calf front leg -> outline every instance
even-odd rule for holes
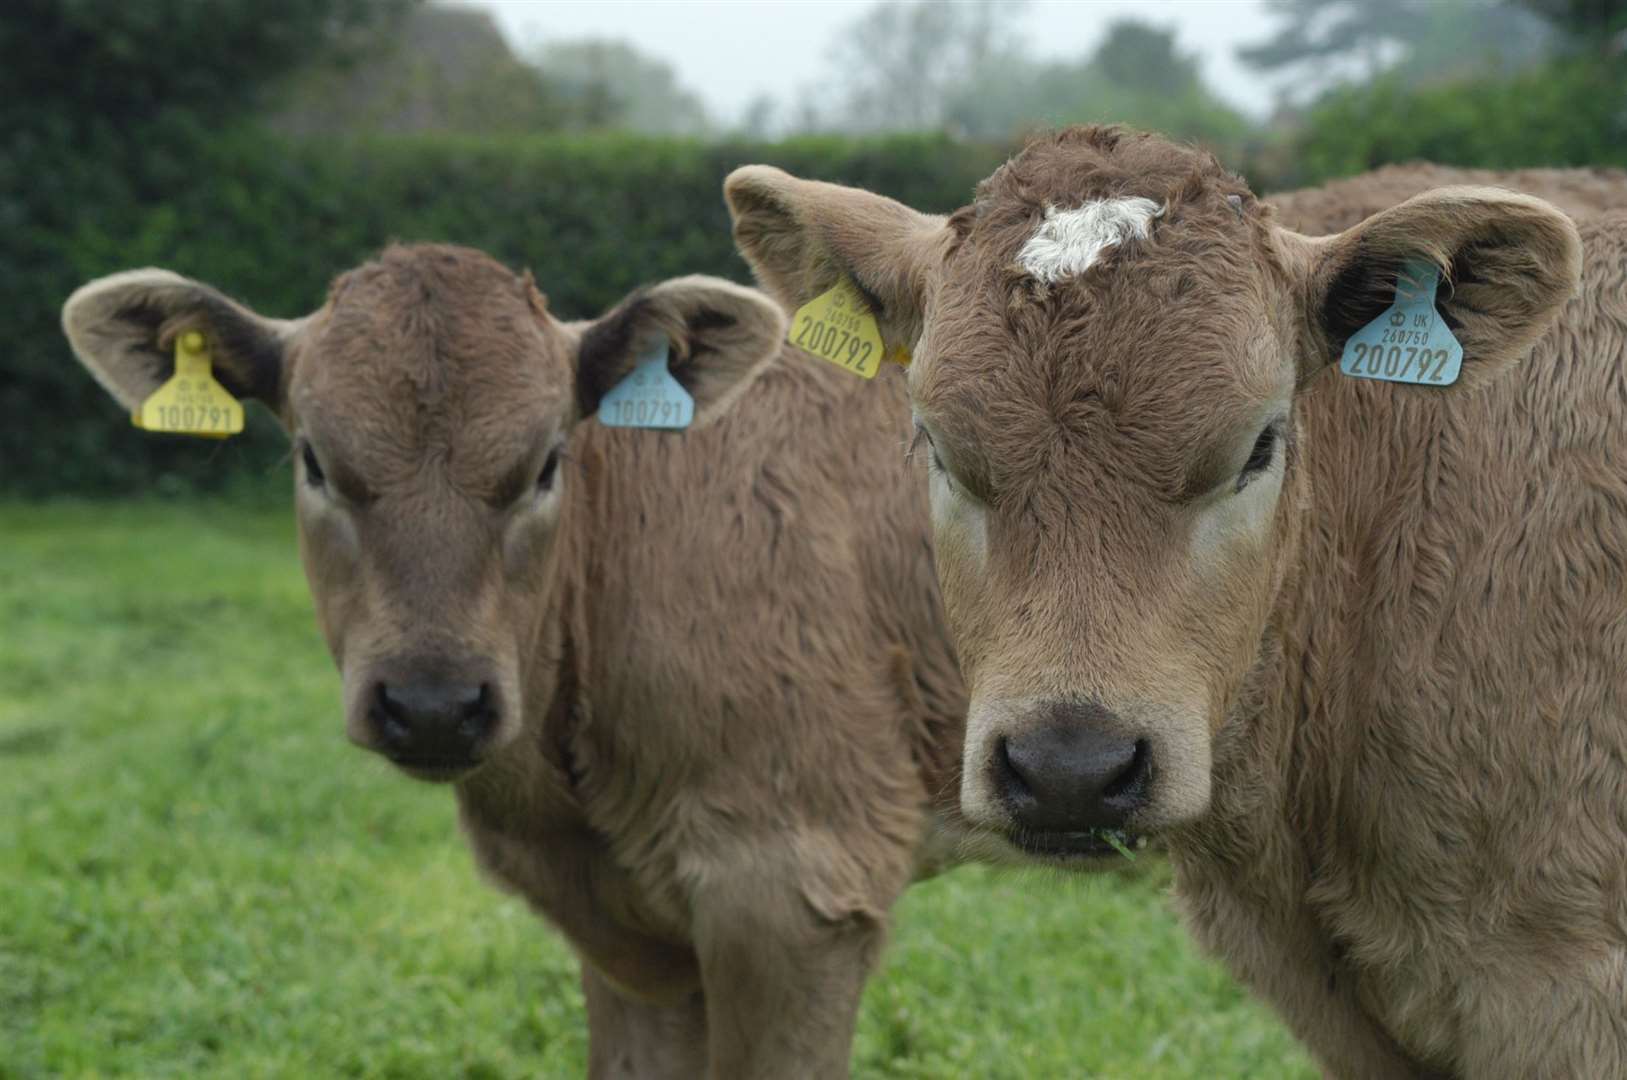
[[[1237,978],[1266,1001],[1319,1062],[1326,1080],[1442,1080],[1441,1076],[1410,1057],[1368,1014],[1358,999],[1352,973],[1336,960],[1331,945],[1303,909],[1287,904],[1273,911],[1259,904],[1259,895],[1240,900],[1232,894],[1224,875],[1202,874],[1177,863],[1179,907],[1195,937],[1206,949],[1220,958]]]
[[[854,1028],[863,987],[884,943],[886,910],[860,899],[798,882],[794,877],[750,872],[709,875],[713,880],[695,896],[695,944],[699,954],[707,1012],[711,1080],[768,1080],[791,1076],[824,1080],[847,1077]]]
[[[675,1004],[657,1004],[626,997],[584,960],[582,964],[582,979],[589,1029],[589,1080],[693,1080],[704,1075],[707,1067],[707,1028],[703,996],[698,990]]]

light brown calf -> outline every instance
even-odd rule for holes
[[[1336,1077],[1618,1077],[1627,1069],[1627,215],[1597,210],[1627,186],[1619,174],[1528,174],[1577,213],[1581,227],[1538,198],[1485,186],[1439,188],[1392,205],[1427,184],[1427,168],[1282,199],[1287,221],[1331,236],[1295,233],[1208,155],[1109,127],[1040,137],[981,186],[974,204],[942,220],[872,195],[750,166],[727,181],[738,242],[769,289],[796,305],[848,274],[872,300],[887,346],[913,349],[908,390],[932,461],[931,497],[938,567],[970,697],[961,806],[971,820],[1059,864],[1111,857],[1105,840],[1161,835],[1176,865],[1179,899],[1197,935],[1275,1007]],[[1346,340],[1387,311],[1404,259],[1425,259],[1445,275],[1435,306],[1463,346],[1462,378],[1445,388],[1361,381],[1336,370]]]
[[[845,1075],[858,999],[896,896],[935,856],[932,796],[955,790],[964,696],[942,624],[921,482],[901,462],[910,424],[900,379],[878,390],[782,348],[783,316],[767,297],[713,278],[681,278],[640,291],[594,323],[560,323],[530,283],[477,252],[447,247],[395,248],[338,280],[322,308],[293,323],[262,318],[205,286],[157,269],[96,280],[68,300],[63,324],[78,356],[123,406],[134,407],[170,373],[169,344],[182,330],[203,330],[225,386],[274,410],[295,444],[301,548],[322,628],[343,676],[349,737],[420,777],[452,781],[466,833],[486,871],[560,927],[582,958],[593,1076],[770,1077]],[[611,429],[586,420],[649,344],[671,341],[670,370],[696,399],[697,427],[684,435]]]

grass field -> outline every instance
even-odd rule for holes
[[[450,792],[404,779],[342,739],[337,678],[317,636],[295,551],[291,514],[224,503],[0,506],[0,1076],[547,1077],[581,1075],[586,1034],[572,954],[520,904],[479,882],[455,826]],[[967,868],[914,888],[897,912],[895,940],[864,1001],[854,1073],[877,1077],[1303,1077],[1314,1073],[1278,1023],[1189,945],[1164,904],[1167,874],[1147,866],[1133,879],[1078,879]]]

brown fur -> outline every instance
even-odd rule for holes
[[[592,324],[560,324],[527,279],[463,248],[396,248],[338,281],[326,306],[299,324],[271,324],[234,305],[226,327],[200,285],[154,271],[91,283],[67,305],[64,322],[80,357],[128,402],[150,391],[162,327],[201,324],[221,353],[216,367],[237,369],[233,340],[283,341],[281,391],[267,402],[319,457],[326,485],[297,480],[302,547],[322,626],[345,678],[349,731],[368,746],[368,689],[381,674],[455,669],[495,685],[504,714],[495,750],[454,782],[462,823],[484,870],[559,926],[582,957],[594,1076],[843,1076],[861,989],[882,941],[890,907],[911,878],[941,861],[932,833],[935,796],[954,791],[964,697],[940,612],[921,486],[903,463],[909,433],[902,380],[894,371],[875,388],[782,347],[783,315],[764,297],[725,283],[693,277],[650,287]],[[663,333],[674,343],[673,373],[695,393],[700,423],[682,435],[580,424],[643,343]],[[557,501],[532,491],[545,450],[566,437]]]
[[[914,347],[910,395],[941,461],[932,489],[939,573],[971,696],[962,805],[970,818],[1003,830],[1003,810],[983,781],[993,745],[1060,702],[1103,702],[1096,714],[1153,746],[1154,793],[1132,826],[1164,836],[1177,869],[1177,895],[1198,937],[1279,1010],[1334,1076],[1570,1077],[1627,1075],[1627,373],[1627,217],[1620,175],[1541,172],[1508,177],[1400,169],[1262,206],[1208,156],[1118,129],[1077,129],[1035,141],[947,222],[902,216],[893,204],[751,167],[729,178],[740,243],[763,281],[790,303],[803,299],[792,265],[878,276],[899,344]],[[1387,307],[1400,259],[1430,257],[1446,272],[1437,304],[1465,347],[1463,378],[1448,390],[1366,382],[1328,371],[1348,335]],[[1013,270],[1014,255],[1047,206],[1122,195],[1148,196],[1167,208],[1147,241],[1127,244],[1074,280],[1043,289]],[[1260,429],[1281,410],[1286,447],[1241,491],[1230,487]],[[1525,180],[1574,210],[1582,231],[1545,203],[1484,185]],[[1280,219],[1312,231],[1347,230],[1316,239],[1282,229]]]

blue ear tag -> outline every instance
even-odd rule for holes
[[[608,426],[678,430],[689,427],[694,415],[694,400],[668,369],[668,344],[664,339],[655,343],[626,377],[602,398],[597,413],[600,423]]]
[[[1440,271],[1431,263],[1409,259],[1399,273],[1392,307],[1347,339],[1340,362],[1340,370],[1349,377],[1446,387],[1458,379],[1464,350],[1435,308]]]

